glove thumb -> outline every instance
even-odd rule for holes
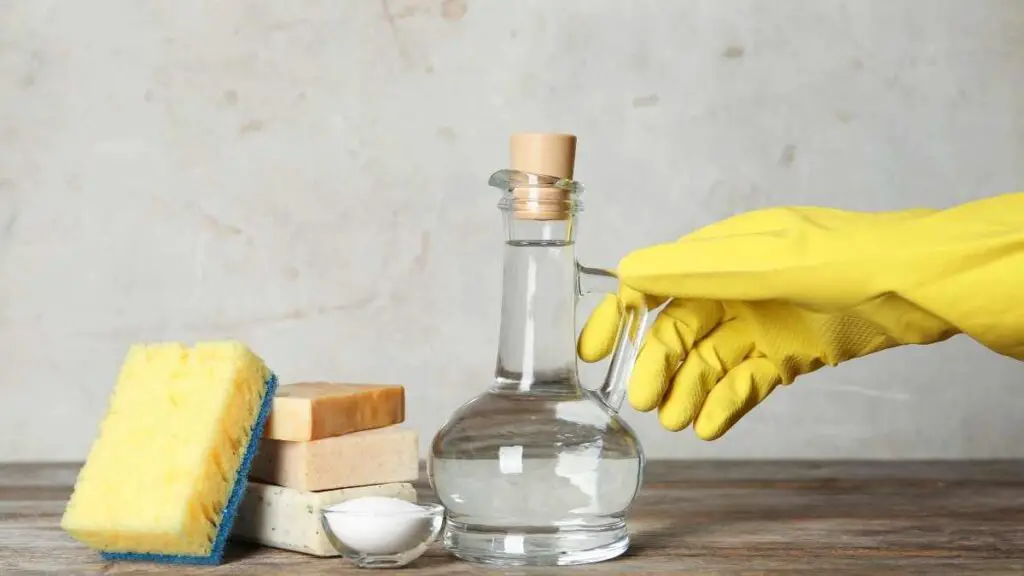
[[[577,345],[577,352],[580,359],[590,363],[599,361],[610,354],[615,344],[622,313],[617,297],[608,293],[588,318],[581,332]]]
[[[665,298],[648,297],[623,285],[618,296],[609,293],[591,314],[584,325],[577,343],[577,353],[580,359],[589,363],[600,361],[610,355],[616,344],[622,321],[624,309],[641,309],[647,312],[654,310],[665,302]],[[635,338],[636,334],[630,335]]]

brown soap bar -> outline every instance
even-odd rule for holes
[[[402,423],[405,416],[404,387],[396,385],[347,384],[315,382],[288,384],[278,388],[265,429],[264,438],[294,441],[309,441]]]
[[[250,478],[262,482],[307,491],[327,490],[351,487],[416,481],[419,475],[418,438],[417,431],[394,426],[364,431],[307,442],[296,442],[267,439],[262,440],[250,471]]]

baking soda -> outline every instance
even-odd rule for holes
[[[329,528],[342,544],[354,551],[369,555],[391,555],[403,553],[416,547],[430,536],[433,526],[433,520],[429,512],[414,503],[395,498],[376,496],[369,496],[346,501],[325,509],[325,517]]]

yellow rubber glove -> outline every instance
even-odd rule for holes
[[[1024,304],[1018,298],[1024,288],[1024,192],[977,201],[944,210],[914,210],[884,213],[862,213],[819,208],[781,208],[753,211],[713,224],[672,243],[640,250],[625,257],[618,269],[623,301],[644,297],[649,307],[667,303],[646,337],[629,385],[628,397],[632,406],[644,412],[658,408],[661,425],[675,431],[692,424],[698,436],[708,440],[718,438],[777,387],[809,372],[899,345],[933,343],[963,332],[998,353],[1024,360]],[[581,335],[577,352],[584,361],[598,361],[610,352],[619,320],[619,304],[611,296],[591,315]]]

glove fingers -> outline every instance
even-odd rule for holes
[[[699,437],[705,440],[714,440],[725,434],[735,423],[766,398],[772,390],[782,382],[782,377],[774,365],[767,358],[751,358],[741,363],[727,373],[708,395],[694,423],[694,430]]]
[[[648,296],[626,287],[622,287],[618,296],[608,294],[588,318],[583,327],[577,343],[577,355],[585,362],[597,362],[607,357],[615,347],[624,307],[633,310],[644,309],[649,312],[657,308],[665,302],[665,298]],[[635,324],[631,336],[636,337]]]
[[[678,337],[688,351],[695,343],[703,338],[721,323],[725,312],[721,303],[716,300],[693,299],[691,300],[674,300],[660,314],[675,321],[675,328],[679,333]]]
[[[673,375],[693,346],[719,323],[723,314],[722,305],[713,301],[700,301],[680,302],[676,301],[669,304],[658,316],[644,340],[631,376],[627,393],[630,404],[639,411],[651,411],[660,404]]]
[[[608,356],[611,352],[615,345],[622,314],[618,299],[615,295],[608,294],[589,317],[584,325],[577,343],[577,351],[579,358],[586,362],[597,362]]]
[[[698,344],[685,360],[674,378],[670,387],[659,408],[659,420],[664,428],[673,431],[681,430],[691,424],[699,412],[709,394],[719,381],[732,369],[741,363],[753,351],[753,344],[739,323],[727,323],[718,328]]]
[[[639,352],[629,383],[627,391],[627,397],[631,406],[637,410],[645,412],[653,409],[657,406],[667,387],[668,382],[671,376],[677,368],[683,352],[677,348],[670,347],[654,336],[654,328],[646,337]],[[655,320],[655,328],[661,319]]]

